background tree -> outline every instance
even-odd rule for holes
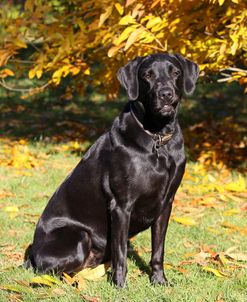
[[[6,88],[13,89],[12,82],[8,83],[8,77],[36,79],[35,88],[27,89],[28,95],[41,91],[48,86],[59,86],[64,78],[73,77],[73,81],[67,90],[81,92],[89,85],[99,88],[101,92],[107,92],[109,96],[115,96],[119,87],[115,75],[117,70],[120,66],[136,56],[146,55],[155,52],[172,52],[179,53],[197,62],[204,73],[226,70],[221,81],[230,81],[237,80],[242,84],[247,85],[247,72],[245,68],[247,61],[247,4],[245,0],[140,0],[114,1],[108,0],[97,1],[85,0],[53,0],[48,2],[43,0],[28,0],[24,1],[4,1],[0,6],[0,69],[1,85]]]

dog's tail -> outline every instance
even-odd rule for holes
[[[26,269],[33,268],[34,268],[32,260],[32,244],[30,244],[27,248],[24,255],[24,263],[19,266],[22,267]]]

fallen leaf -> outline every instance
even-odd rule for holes
[[[94,302],[100,302],[101,301],[100,298],[96,297],[92,297],[87,295],[81,294],[80,296],[85,300],[83,301]]]
[[[63,296],[67,293],[62,289],[60,288],[56,288],[52,290],[52,293],[58,296]]]
[[[56,279],[51,276],[47,275],[43,275],[39,276],[36,276],[31,279],[30,284],[33,285],[48,286],[50,287],[54,285],[54,284],[58,284],[59,283]]]
[[[204,265],[209,261],[205,260],[212,257],[213,256],[209,253],[207,253],[202,250],[198,253],[199,254],[194,255],[194,262],[195,262],[200,265]]]
[[[71,285],[75,283],[75,279],[69,276],[67,273],[63,272],[63,279],[67,284]]]
[[[174,216],[173,219],[175,221],[179,223],[184,225],[191,226],[196,225],[196,223],[194,219],[193,218],[185,217],[178,217]]]
[[[247,261],[247,254],[239,252],[233,253],[230,251],[230,253],[228,249],[225,253],[225,255],[231,258],[232,259],[239,261]]]
[[[3,210],[8,213],[12,213],[15,212],[15,213],[19,211],[19,208],[16,206],[6,206]]]
[[[193,247],[194,245],[194,243],[185,239],[183,242],[184,247],[189,248]]]
[[[170,263],[164,263],[164,265],[163,265],[165,270],[169,270],[174,268],[174,266]]]
[[[2,199],[8,197],[15,197],[15,193],[14,195],[13,193],[9,191],[1,190],[0,193],[0,199]]]
[[[177,270],[181,273],[185,275],[189,274],[188,273],[188,270],[185,269],[180,267],[177,267]]]
[[[241,213],[240,212],[240,210],[235,208],[231,209],[230,209],[224,212],[223,213],[224,216],[231,216],[237,214]]]
[[[222,298],[223,296],[223,294],[222,293],[218,293],[220,294],[216,297],[216,301],[214,302],[224,302],[226,301]]]
[[[7,285],[0,285],[0,289],[13,292],[20,293],[29,293],[33,291],[30,288],[22,287],[19,285],[5,284]]]
[[[229,183],[224,186],[225,189],[229,191],[240,192],[244,191],[246,187],[245,181],[243,177],[240,175],[239,175],[237,180],[234,182]]]
[[[231,229],[237,231],[241,228],[240,227],[233,224],[229,222],[225,221],[226,222],[221,223],[221,227],[222,225],[223,227]]]
[[[213,273],[215,276],[223,278],[221,277],[228,277],[228,275],[224,273],[223,272],[213,268],[206,266],[202,267],[202,269],[204,269],[202,270]]]
[[[8,296],[8,302],[21,302],[23,301],[23,297],[21,293],[10,293]]]
[[[22,286],[28,287],[29,289],[30,283],[28,281],[22,280],[14,280],[16,283]]]
[[[87,280],[96,280],[104,276],[108,269],[109,269],[110,265],[109,261],[108,263],[102,264],[93,269],[89,268],[84,269],[78,273],[77,273],[75,277],[79,276]]]
[[[218,254],[215,258],[215,259],[219,261],[222,266],[225,266],[229,264],[230,263],[231,263],[225,256],[225,254],[221,252],[221,253]]]
[[[87,285],[87,284],[84,278],[82,277],[77,277],[75,278],[77,283],[77,288],[79,291],[84,290],[86,289]]]

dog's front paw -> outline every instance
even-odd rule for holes
[[[120,273],[116,273],[114,274],[113,272],[112,277],[112,281],[116,287],[121,288],[125,287],[126,285],[126,280],[125,275],[124,275]]]
[[[150,278],[151,283],[154,285],[161,285],[168,286],[169,284],[169,283],[164,273],[162,272],[164,271],[160,271],[158,272],[152,273],[151,277]]]

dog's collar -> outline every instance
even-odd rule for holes
[[[130,107],[130,111],[134,119],[142,130],[148,134],[153,139],[154,143],[153,147],[154,151],[157,151],[160,147],[165,145],[172,137],[173,136],[173,132],[168,133],[164,134],[154,134],[148,130],[144,129],[143,125],[142,124],[138,119],[133,111],[133,105],[131,102]]]
[[[152,137],[155,143],[154,146],[155,149],[157,149],[162,146],[166,144],[172,137],[173,136],[173,132],[169,133],[168,133],[164,135],[156,134],[152,135]]]

